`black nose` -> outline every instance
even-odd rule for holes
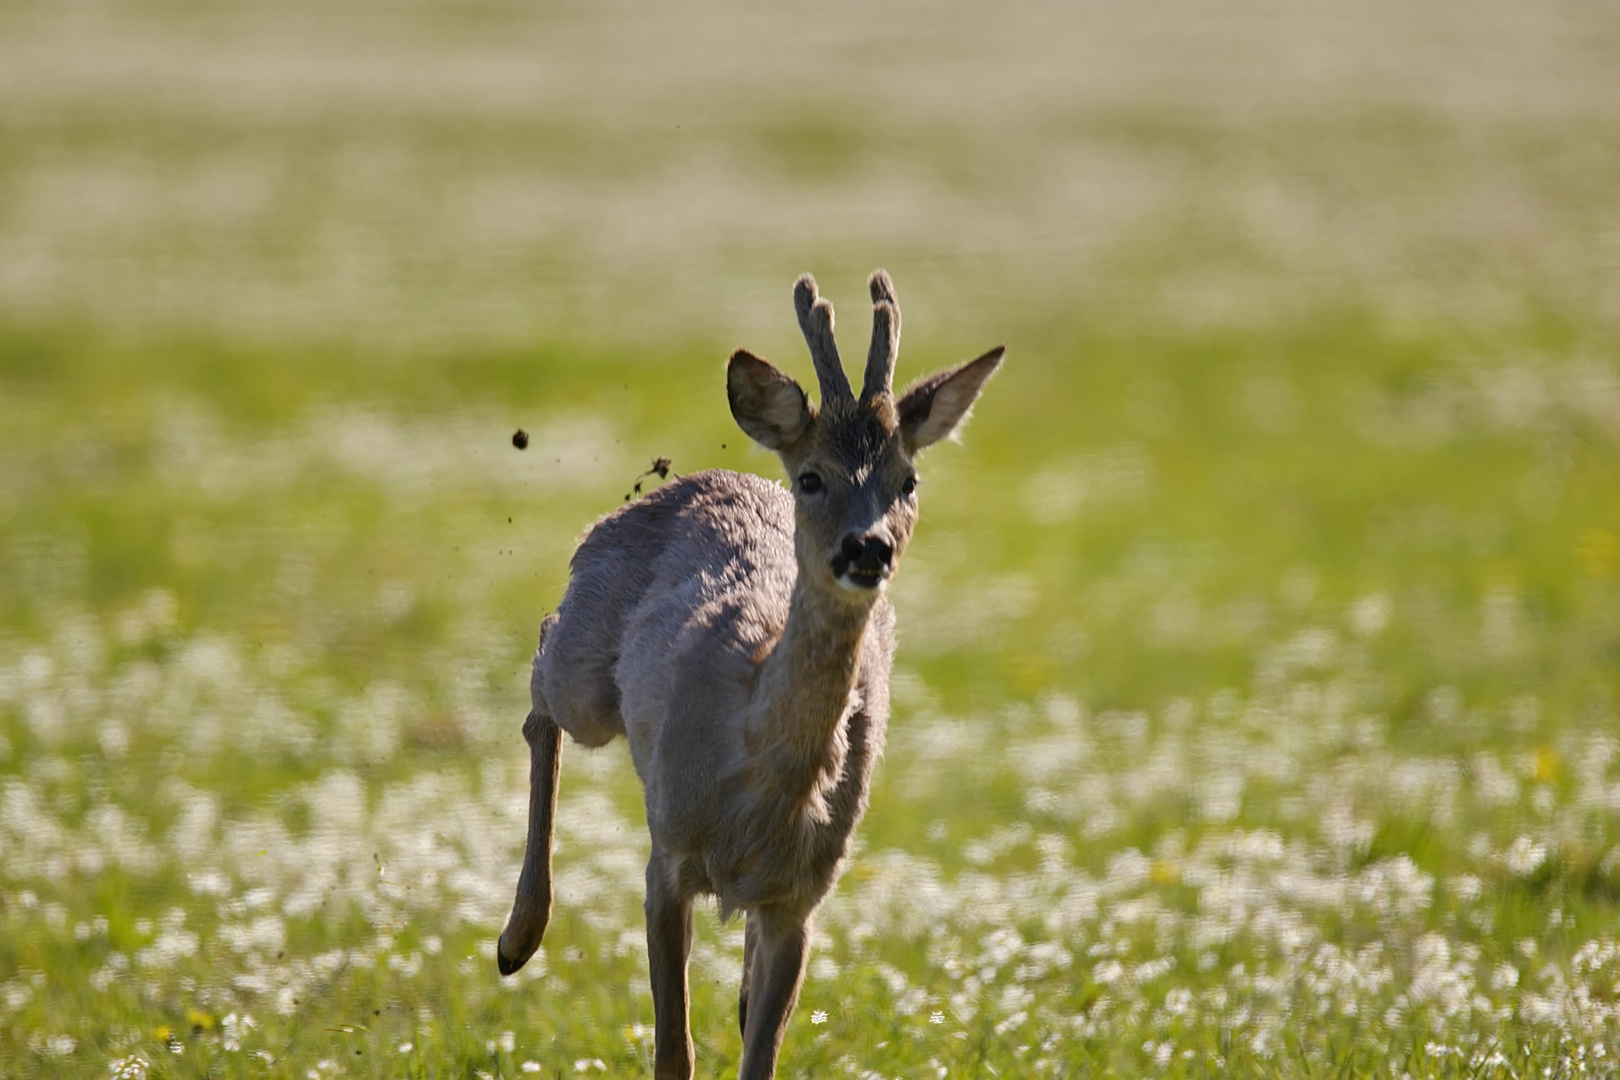
[[[893,555],[893,547],[880,537],[849,534],[842,539],[839,561],[843,563],[845,572],[849,572],[854,576],[876,578],[881,577],[890,567]]]

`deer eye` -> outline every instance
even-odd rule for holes
[[[919,482],[919,478],[914,474],[910,474],[903,483],[901,488],[902,494],[909,496],[914,494]]]
[[[814,494],[821,491],[823,487],[823,478],[817,473],[812,471],[801,474],[798,478],[798,482],[801,492],[808,494]]]

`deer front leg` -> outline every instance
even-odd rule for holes
[[[531,784],[528,829],[524,859],[509,920],[498,941],[497,964],[501,975],[511,975],[524,965],[540,944],[552,911],[551,855],[560,765],[561,731],[552,719],[537,707],[528,716],[522,729],[531,751]]]
[[[746,1036],[747,1026],[747,1014],[758,928],[758,918],[750,913],[745,920],[744,950],[740,983],[738,1015],[741,1032]]]
[[[750,914],[750,930],[757,919],[759,928],[753,951],[744,1034],[744,1045],[739,1080],[770,1080],[775,1074],[777,1059],[786,1028],[801,987],[808,954],[809,923],[790,916],[762,912]]]
[[[687,972],[692,930],[692,910],[690,898],[681,898],[655,852],[647,868],[647,892],[645,904],[650,978],[655,1010],[655,1077],[659,1080],[691,1080],[694,1066],[694,1050],[689,1029],[689,996]]]

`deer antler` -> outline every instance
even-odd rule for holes
[[[794,301],[799,320],[818,378],[823,406],[834,400],[853,400],[853,393],[842,364],[834,337],[834,314],[831,302],[819,297],[814,277],[806,272],[794,285]]]
[[[893,372],[898,353],[901,327],[901,318],[892,280],[886,270],[878,269],[869,277],[869,288],[874,306],[873,330],[860,402],[865,405],[882,396],[892,396]]]

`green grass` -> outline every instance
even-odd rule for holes
[[[831,9],[814,34],[765,11],[619,20],[594,8],[350,9],[144,5],[70,16],[26,3],[5,11],[28,94],[0,93],[0,1072],[15,1076],[650,1076],[652,1012],[640,925],[644,817],[624,749],[564,752],[557,911],[542,952],[517,979],[499,979],[492,955],[522,854],[527,663],[580,531],[625,498],[650,460],[777,473],[728,418],[720,362],[742,342],[807,378],[787,285],[808,267],[843,312],[846,351],[866,338],[860,275],[887,264],[906,302],[902,381],[1006,341],[1011,352],[964,437],[924,459],[923,520],[894,590],[901,632],[891,736],[855,861],[820,915],[811,971],[782,1056],[783,1076],[1614,1076],[1620,1034],[1620,335],[1613,256],[1616,133],[1607,8],[1539,9],[1505,66],[1506,25],[1378,24],[1339,8],[1344,84],[1295,63],[1325,31],[1310,13],[1234,8],[1228,24],[964,10],[925,28],[903,13]],[[740,928],[700,915],[691,981],[700,1075],[734,1073]]]

